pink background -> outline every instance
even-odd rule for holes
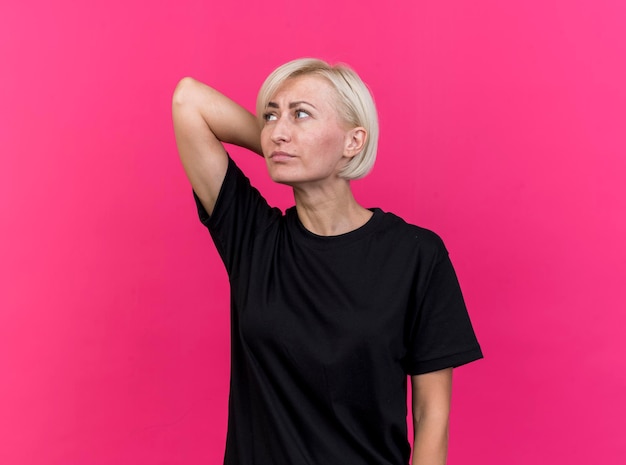
[[[208,235],[197,220],[191,194],[176,153],[170,114],[170,97],[177,80],[188,74],[212,84],[250,108],[263,78],[278,64],[302,55],[350,63],[369,84],[379,105],[381,124],[379,160],[373,174],[353,186],[363,205],[382,207],[441,234],[450,249],[486,359],[456,371],[449,464],[621,464],[626,463],[625,416],[626,146],[626,6],[619,0],[401,1],[248,2],[98,0],[85,2],[27,0],[0,5],[0,463],[9,465],[222,463],[228,381],[228,293],[225,273]],[[269,183],[262,161],[237,149],[231,152],[271,201],[282,207],[292,204],[289,190]]]

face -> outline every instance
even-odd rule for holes
[[[270,99],[264,113],[264,124],[261,134],[261,144],[271,178],[277,182],[295,186],[323,183],[340,179],[337,175],[353,155],[350,147],[352,131],[340,118],[336,108],[337,95],[330,84],[322,77],[311,75],[304,75],[286,80]]]

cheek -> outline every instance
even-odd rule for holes
[[[330,133],[322,134],[318,138],[314,139],[322,152],[332,158],[339,157],[343,156],[344,143],[344,139],[343,134],[335,132],[328,132]]]

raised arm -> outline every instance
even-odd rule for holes
[[[412,406],[414,430],[413,465],[445,465],[447,456],[448,438],[448,430],[452,382],[452,367],[443,370],[412,376]]]
[[[222,142],[234,144],[262,154],[260,143],[260,127],[254,115],[216,90],[194,79],[186,77],[179,82],[174,92],[172,108],[174,128],[177,145],[183,166],[192,186],[208,213],[212,214],[228,165],[228,158]]]

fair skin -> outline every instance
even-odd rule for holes
[[[235,144],[264,156],[272,180],[292,186],[298,216],[304,227],[316,234],[326,236],[343,234],[361,227],[370,219],[372,212],[358,204],[351,191],[350,182],[338,175],[344,165],[362,149],[367,137],[365,129],[361,127],[351,127],[340,118],[337,109],[338,102],[336,92],[325,79],[310,74],[286,80],[271,98],[265,111],[263,128],[252,114],[219,92],[191,78],[185,78],[178,84],[173,97],[173,119],[177,145],[183,166],[194,190],[208,213],[212,214],[227,169],[228,159],[223,143]],[[412,376],[412,405],[415,435],[413,458],[413,465],[444,465],[446,460],[452,369]]]
[[[414,432],[414,441],[412,465],[445,465],[447,456],[450,406],[452,385],[452,368],[446,369],[411,377],[412,393],[412,408]]]
[[[366,139],[366,131],[361,127],[351,128],[340,119],[335,107],[335,92],[327,81],[321,77],[305,75],[297,78],[287,80],[270,100],[265,111],[265,123],[261,132],[261,143],[270,176],[274,181],[290,185],[293,189],[298,216],[305,227],[318,235],[337,235],[357,229],[368,221],[373,213],[357,203],[352,193],[349,181],[338,176],[339,172],[351,158],[360,152]]]

